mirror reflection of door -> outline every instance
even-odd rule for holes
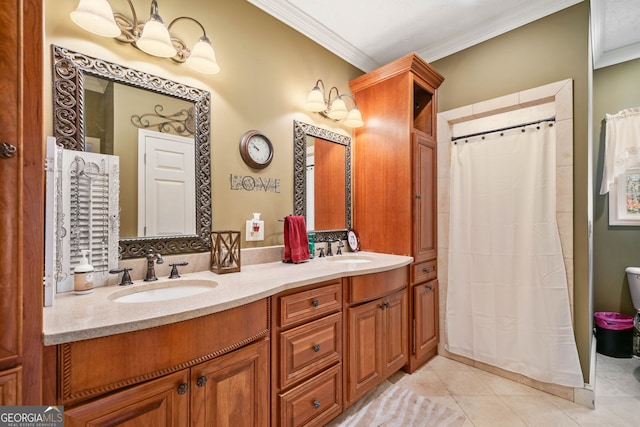
[[[345,146],[319,138],[315,138],[314,148],[313,189],[314,207],[314,230],[334,230],[344,228],[346,215],[345,190],[346,185],[345,166]]]
[[[191,148],[191,156],[189,160],[191,179],[190,188],[195,189],[195,139],[167,126],[160,127],[159,123],[178,123],[177,126],[186,127],[186,120],[183,124],[177,120],[152,118],[145,114],[154,112],[158,106],[162,106],[162,112],[168,116],[192,108],[194,103],[93,76],[85,76],[85,120],[86,136],[85,145],[87,150],[116,155],[120,158],[120,238],[187,235],[195,235],[195,191],[188,193],[193,196],[183,208],[191,211],[179,212],[175,209],[152,212],[144,207],[162,206],[162,198],[143,202],[146,192],[139,192],[137,188],[146,188],[136,181],[145,168],[139,169],[144,159],[138,159],[138,131],[143,128],[134,124],[131,118],[144,116],[139,124],[145,125],[146,130],[162,131],[161,135],[182,135],[180,141],[188,141]],[[171,193],[167,183],[161,192],[150,193],[162,195]],[[185,223],[179,226],[176,219],[185,214]],[[145,215],[153,217],[146,220]],[[161,161],[170,161],[167,157]],[[173,220],[176,224],[170,225]]]
[[[193,160],[195,154],[193,139],[165,133],[139,129],[138,134],[138,209],[138,236],[167,236],[195,234],[195,166]]]

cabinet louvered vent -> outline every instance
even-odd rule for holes
[[[115,156],[68,150],[56,147],[56,169],[54,175],[55,201],[55,240],[54,247],[55,271],[54,275],[57,293],[73,291],[73,270],[80,263],[82,251],[89,250],[89,262],[94,266],[94,287],[107,285],[110,279],[115,281],[115,275],[110,275],[109,270],[118,266],[119,215],[119,158]]]

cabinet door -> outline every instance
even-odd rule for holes
[[[414,258],[416,262],[421,262],[436,258],[437,254],[437,236],[436,207],[437,201],[436,172],[436,142],[433,137],[417,132],[413,132],[414,168],[413,174],[414,206],[413,236],[414,242]]]
[[[0,371],[0,406],[15,406],[21,404],[22,367],[18,367],[13,369],[5,371]]]
[[[42,22],[44,2],[33,0],[6,0],[0,9],[0,46],[3,56],[0,66],[1,83],[0,114],[0,233],[0,360],[0,370],[10,369],[22,364],[22,376],[17,378],[20,395],[18,401],[25,405],[39,405],[42,398],[41,380],[42,376],[41,338],[42,328],[42,283],[44,256],[44,232],[43,217],[44,207],[43,128],[42,124],[43,58]]]
[[[383,298],[382,323],[383,327],[382,346],[383,377],[385,378],[402,368],[408,362],[408,326],[407,322],[408,316],[407,293],[404,289],[387,297]]]
[[[381,367],[380,356],[382,341],[382,300],[377,300],[372,302],[349,308],[347,312],[349,334],[348,341],[347,392],[347,402],[352,403],[381,382]]]
[[[268,426],[270,417],[269,406],[269,340],[263,340],[192,368],[191,378],[192,400],[192,426],[211,427],[231,426],[236,427],[247,427]]]
[[[439,331],[438,306],[438,294],[437,281],[430,281],[413,287],[414,323],[413,349],[414,357],[420,362],[424,362],[434,355],[438,342]]]
[[[166,376],[113,394],[108,396],[71,409],[65,409],[64,414],[65,420],[64,425],[68,427],[91,426],[108,426],[137,427],[152,426],[156,427],[171,426],[188,427],[189,412],[188,370],[184,370]]]

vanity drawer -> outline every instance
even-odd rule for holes
[[[280,353],[280,387],[283,389],[302,379],[322,370],[328,366],[341,360],[342,350],[342,313],[336,313],[317,320],[280,333],[279,341]]]
[[[320,286],[313,289],[279,297],[280,326],[285,327],[336,311],[340,310],[342,306],[342,285],[339,280],[330,282],[325,286]]]
[[[412,283],[420,283],[431,280],[435,279],[437,276],[437,260],[433,260],[429,261],[415,264],[412,267]]]
[[[408,285],[408,268],[404,267],[398,269],[359,276],[354,276],[350,278],[349,293],[347,297],[347,302],[351,304],[369,301],[375,299],[388,295]]]
[[[280,396],[281,414],[280,425],[288,427],[306,425],[323,425],[342,411],[342,365],[338,364],[287,392]]]

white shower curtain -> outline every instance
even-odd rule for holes
[[[446,315],[447,350],[451,352],[541,381],[572,387],[584,386],[572,325],[565,270],[556,219],[555,144],[555,129],[544,123],[539,131],[534,127],[509,131],[503,136],[491,134],[467,143],[461,142],[451,148],[451,186],[449,264]]]

